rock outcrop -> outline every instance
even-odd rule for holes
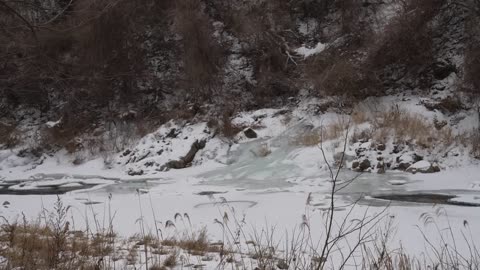
[[[206,143],[205,139],[200,141],[196,140],[192,145],[188,153],[183,157],[182,157],[178,160],[174,160],[167,162],[163,167],[162,165],[162,170],[167,169],[182,169],[187,167],[191,165],[191,163],[194,159],[197,152],[205,147]]]

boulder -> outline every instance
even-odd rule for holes
[[[144,173],[144,171],[140,169],[134,170],[136,169],[129,169],[127,173],[128,175],[132,176],[136,176],[143,175]]]
[[[379,161],[381,162],[378,162],[376,168],[377,166],[377,173],[380,174],[384,174],[385,172],[385,163],[383,161]]]
[[[432,169],[434,173],[438,172],[442,171],[441,170],[438,164],[437,163],[433,163],[431,169],[432,167]]]
[[[439,166],[436,164],[431,164],[430,162],[423,160],[421,161],[419,161],[413,164],[408,168],[405,170],[408,172],[415,173],[419,172],[420,173],[432,173],[439,172],[440,170]]]
[[[249,128],[247,128],[247,129],[243,131],[246,137],[251,139],[253,138],[257,138],[257,134],[253,129]]]
[[[424,158],[424,157],[415,153],[412,155],[412,157],[414,161],[414,162],[418,162],[423,160]]]
[[[165,136],[168,138],[177,138],[177,130],[174,128],[172,128],[168,134]]]
[[[407,162],[401,162],[401,164],[400,162],[396,168],[397,169],[405,171],[406,170],[411,166],[411,163]]]
[[[442,80],[449,76],[452,73],[456,73],[457,69],[455,65],[444,60],[440,60],[432,65],[432,68],[435,79],[440,80]]]
[[[396,158],[397,166],[395,166],[395,169],[398,169],[404,171],[408,169],[412,164],[418,161],[419,156],[418,156],[415,154],[404,154]]]
[[[400,145],[394,145],[392,153],[395,154],[397,154],[404,150],[405,146],[402,144],[398,144]]]
[[[369,169],[370,169],[371,165],[370,161],[367,159],[365,159],[361,162],[360,163],[358,169],[360,171],[365,171]]]
[[[377,143],[376,150],[378,151],[382,151],[386,150],[386,145],[382,143],[378,144]]]
[[[358,168],[360,164],[359,161],[354,161],[351,166],[353,168],[351,169],[355,169]]]
[[[363,153],[368,149],[362,147],[355,149],[355,150],[357,157],[363,156]]]

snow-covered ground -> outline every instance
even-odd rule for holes
[[[95,159],[80,165],[72,165],[70,156],[64,153],[43,157],[35,163],[28,157],[18,157],[15,151],[5,150],[0,152],[0,178],[4,187],[0,196],[0,215],[10,219],[21,218],[22,213],[32,219],[39,217],[43,209],[51,209],[57,198],[55,194],[36,194],[26,195],[10,194],[17,190],[30,191],[52,188],[68,188],[75,189],[59,196],[71,209],[73,225],[84,229],[85,223],[102,228],[108,227],[108,216],[114,216],[114,229],[126,236],[139,231],[138,219],[143,216],[150,231],[155,231],[154,219],[164,225],[178,213],[187,213],[195,229],[207,227],[211,241],[222,240],[222,228],[214,221],[223,219],[226,212],[246,221],[246,232],[274,226],[279,242],[286,233],[300,227],[307,217],[314,239],[321,239],[324,234],[324,213],[330,202],[331,179],[327,165],[318,146],[302,146],[291,142],[314,127],[326,126],[344,116],[337,113],[326,113],[314,116],[307,112],[313,102],[300,109],[288,110],[267,109],[240,114],[233,120],[233,124],[253,128],[259,137],[249,139],[242,133],[231,139],[225,139],[214,133],[206,124],[170,123],[143,138],[137,145],[112,157]],[[427,174],[402,172],[389,170],[384,174],[366,172],[361,174],[343,169],[338,179],[340,184],[358,178],[335,195],[336,217],[340,222],[348,214],[348,222],[386,211],[385,223],[392,219],[396,233],[391,246],[402,246],[409,252],[419,254],[426,249],[422,231],[434,242],[440,243],[443,228],[451,227],[455,239],[463,239],[462,233],[469,228],[480,228],[480,208],[474,205],[480,203],[480,165],[456,147],[456,155],[439,160],[441,172]],[[206,147],[199,151],[191,167],[179,170],[166,170],[163,165],[186,154],[194,140],[207,140]],[[441,202],[419,202],[391,201],[375,197],[393,194],[418,194],[435,195],[452,195],[451,199]],[[383,100],[382,104],[394,103],[433,119],[435,113],[418,106],[419,98],[403,98],[395,100]],[[335,155],[342,147],[342,138],[323,144],[328,164],[333,164]],[[479,120],[474,115],[464,111],[464,117],[455,124],[460,127],[468,127]],[[176,227],[162,228],[164,236],[173,235],[184,226],[178,222]],[[427,215],[433,215],[440,232],[435,225],[424,220]],[[480,233],[473,234],[475,244],[480,242]],[[469,203],[470,206],[456,206],[454,202]],[[347,148],[346,154],[356,151],[352,148]],[[468,248],[458,241],[459,248]],[[426,166],[420,162],[415,166]],[[353,202],[355,209],[350,213]]]

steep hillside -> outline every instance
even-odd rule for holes
[[[479,23],[480,2],[473,0],[389,0],[385,1],[355,0],[306,0],[284,1],[262,0],[249,1],[195,0],[112,0],[98,1],[84,0],[20,1],[0,0],[0,143],[3,149],[16,149],[37,157],[64,149],[73,156],[86,152],[95,157],[107,153],[121,153],[144,136],[171,120],[195,123],[206,122],[212,133],[229,140],[243,128],[230,122],[237,114],[248,110],[264,108],[286,108],[293,110],[306,100],[316,98],[308,110],[313,116],[329,112],[350,115],[371,98],[404,97],[417,100],[424,109],[415,112],[432,111],[427,117],[430,127],[450,129],[472,148],[473,156],[478,156],[480,138],[474,134],[479,124],[469,120],[469,128],[457,126],[464,119],[474,119],[479,107],[480,38]],[[394,112],[390,121],[412,121],[398,118]]]

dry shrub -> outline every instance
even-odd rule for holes
[[[362,99],[372,95],[375,95],[377,91],[378,82],[373,73],[363,67],[363,63],[356,63],[351,61],[345,56],[339,55],[339,52],[333,49],[316,56],[314,59],[307,63],[307,68],[308,76],[315,86],[321,93],[329,95],[346,95],[353,98],[360,98]]]
[[[122,1],[110,0],[104,1],[80,0],[74,1],[67,12],[44,15],[52,11],[41,6],[48,2],[58,4],[58,1],[46,1],[33,5],[28,4],[18,8],[17,12],[42,17],[32,20],[41,27],[35,28],[35,38],[31,38],[31,33],[24,33],[24,25],[19,26],[20,19],[9,22],[5,27],[18,27],[20,31],[12,32],[9,41],[0,36],[0,66],[7,63],[9,77],[4,78],[9,90],[10,103],[16,105],[22,104],[38,107],[46,111],[56,110],[60,104],[70,108],[74,115],[81,114],[85,111],[102,110],[94,105],[104,105],[118,97],[114,102],[123,101],[133,102],[139,98],[134,94],[139,88],[134,81],[142,77],[145,66],[145,52],[141,45],[143,39],[139,37],[138,27],[144,16],[138,16],[139,11],[149,0],[133,1]],[[0,18],[5,14],[2,7]],[[152,6],[151,2],[143,11]],[[9,44],[14,40],[15,46]]]
[[[476,130],[476,131],[472,133],[471,138],[472,154],[475,158],[480,159],[480,130]]]
[[[433,124],[421,116],[417,114],[410,113],[402,110],[397,107],[393,107],[386,111],[377,113],[372,120],[373,126],[373,140],[385,143],[392,135],[395,141],[416,143],[416,144],[425,148],[432,148],[439,145],[447,146],[452,144],[455,138],[451,129],[447,127],[443,127],[441,130],[437,130]]]
[[[364,111],[359,108],[355,108],[352,113],[351,116],[352,122],[355,124],[361,124],[367,122],[369,119],[368,114]]]
[[[333,139],[340,138],[344,135],[344,132],[348,129],[350,124],[350,120],[346,117],[338,117],[334,122],[327,126],[326,127],[324,133],[324,138],[327,140]]]
[[[95,117],[93,114],[86,112],[81,114],[74,115],[67,111],[61,119],[61,123],[51,128],[44,128],[42,132],[42,139],[41,143],[47,145],[57,145],[61,147],[65,147],[69,153],[75,153],[83,148],[78,139],[78,135],[88,133],[92,128],[92,124],[95,123]]]
[[[479,77],[480,71],[480,46],[478,42],[473,41],[467,50],[465,58],[466,64],[465,62],[464,81],[466,90],[474,95],[476,99],[480,98],[480,75]]]
[[[204,229],[199,232],[196,236],[194,235],[190,238],[179,241],[178,246],[181,248],[190,252],[197,252],[204,253],[208,251],[210,245],[209,244],[206,230]]]
[[[469,37],[466,43],[464,71],[464,88],[474,95],[475,98],[480,99],[480,76],[477,74],[480,74],[480,15],[480,1],[473,1],[469,4],[471,4],[469,17],[467,21],[467,30]]]
[[[290,142],[294,145],[301,146],[315,146],[321,143],[326,141],[340,138],[345,135],[345,131],[349,128],[350,122],[347,117],[338,117],[335,121],[325,126],[320,127],[309,130],[298,135]]]
[[[148,270],[166,270],[169,269],[165,267],[167,266],[163,266],[157,263],[156,263],[148,268],[150,269]],[[167,259],[168,261],[168,258]]]
[[[8,148],[10,148],[18,144],[19,140],[18,139],[18,134],[16,125],[12,123],[6,123],[0,122],[0,145],[3,145],[2,144]]]
[[[295,65],[289,60],[285,51],[289,50],[286,46],[286,41],[283,37],[286,30],[295,27],[294,20],[291,15],[292,7],[293,3],[286,1],[277,1],[262,0],[258,1],[222,1],[215,5],[219,6],[227,29],[231,30],[235,35],[243,41],[246,41],[244,47],[245,53],[252,61],[256,84],[252,85],[248,84],[247,87],[251,89],[254,97],[254,106],[261,106],[272,103],[272,98],[292,96],[297,93],[298,89],[294,84],[294,79],[298,76]]]
[[[291,10],[295,4],[287,1],[272,1],[268,0],[252,1],[233,0],[231,1],[220,1],[216,4],[224,17],[223,20],[226,24],[226,27],[232,31],[237,36],[243,39],[251,39],[255,42],[261,41],[264,37],[265,33],[269,31],[281,31],[285,29],[291,29],[294,25],[294,21],[291,15]]]
[[[236,125],[232,123],[231,114],[232,113],[225,112],[223,115],[220,128],[220,134],[227,138],[232,138],[237,134],[243,129],[243,127]],[[215,123],[210,123],[213,124]]]
[[[434,60],[433,39],[433,27],[430,23],[431,19],[437,14],[445,0],[403,0],[398,2],[400,6],[397,16],[392,19],[381,34],[381,37],[377,38],[378,42],[372,46],[372,49],[369,55],[369,64],[376,69],[382,69],[390,65],[395,64],[405,66],[412,70],[417,70],[421,67],[426,66]]]
[[[255,60],[255,74],[257,82],[254,92],[255,97],[258,104],[265,104],[275,97],[282,97],[294,95],[298,90],[293,87],[293,83],[289,79],[290,75],[289,73],[294,71],[286,65],[287,56],[282,51],[281,46],[275,38],[266,33],[264,38],[257,44]]]
[[[335,1],[335,5],[336,5],[340,12],[341,28],[343,34],[351,35],[353,37],[352,41],[359,45],[368,39],[372,32],[371,25],[367,22],[366,17],[368,16],[363,2],[356,0],[341,0],[339,1]]]
[[[18,268],[25,269],[62,269],[66,270],[73,269],[98,269],[98,259],[106,255],[111,253],[112,250],[107,248],[111,245],[111,237],[96,235],[91,238],[87,235],[70,230],[70,224],[66,220],[69,213],[69,207],[65,207],[59,198],[52,212],[47,212],[41,220],[45,220],[45,224],[40,224],[40,222],[29,222],[24,218],[22,222],[13,222],[11,223],[4,219],[0,227],[0,242],[2,245],[0,252],[0,256],[5,259],[8,264],[6,269],[14,269]]]
[[[442,99],[437,105],[436,103],[435,109],[437,109],[444,113],[456,113],[463,109],[463,105],[460,99],[456,97],[449,97]]]
[[[223,56],[222,48],[213,37],[213,31],[210,20],[204,9],[202,2],[198,0],[180,0],[175,3],[174,15],[175,21],[174,25],[176,30],[182,35],[183,55],[183,67],[187,86],[198,90],[211,87],[219,70]]]
[[[296,137],[294,138],[292,143],[293,145],[302,146],[307,146],[307,147],[311,146],[315,146],[319,144],[322,140],[321,133],[321,131],[317,129],[313,129],[313,130],[300,134]]]
[[[458,139],[462,145],[467,146],[465,147],[470,147],[470,152],[473,157],[477,159],[480,159],[480,128],[475,128],[469,132],[467,132],[458,137]]]
[[[218,246],[214,246],[209,243],[206,230],[205,228],[197,232],[192,234],[187,237],[182,238],[178,239],[172,238],[166,239],[161,242],[162,246],[176,247],[180,248],[195,256],[202,256],[209,252],[219,252],[220,250]],[[175,265],[178,254],[172,253],[164,264],[165,266],[172,267],[171,264]],[[171,262],[166,263],[170,260]]]
[[[174,253],[172,254],[171,254],[165,259],[164,264],[165,267],[174,268],[176,266],[177,262],[177,258],[178,254]]]
[[[233,3],[236,1],[222,1],[219,5],[221,9],[224,16],[224,20],[226,27],[234,33],[237,37],[244,38],[260,39],[262,34],[267,31],[269,28],[265,22],[265,10],[260,8],[258,4],[252,3],[246,5],[238,3]]]

